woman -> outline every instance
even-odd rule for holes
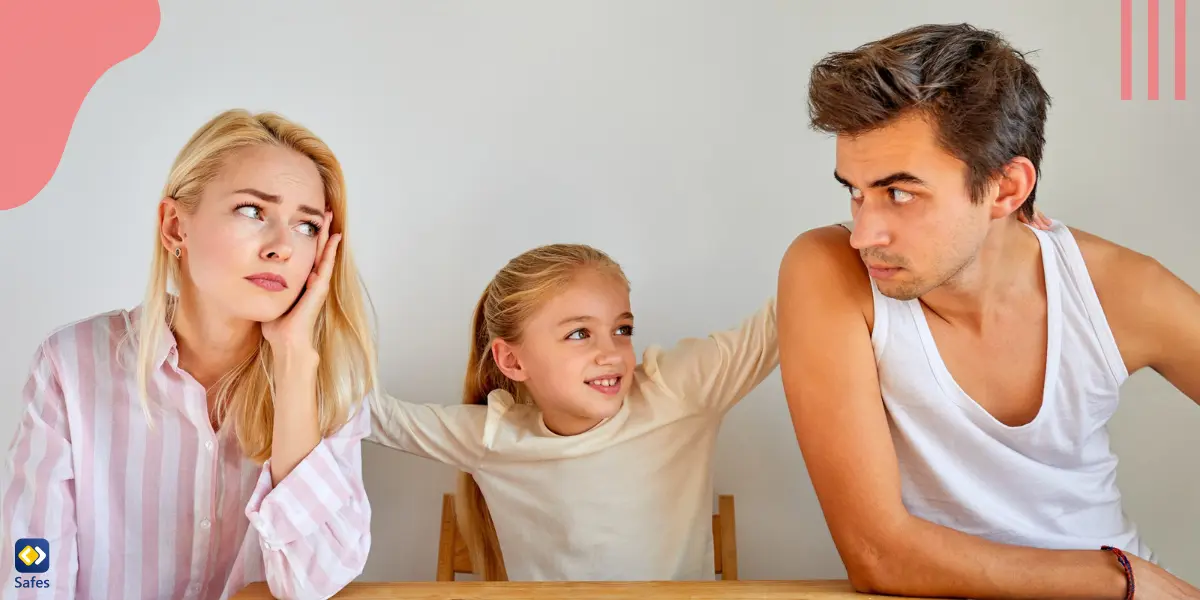
[[[153,265],[144,303],[132,311],[116,310],[60,328],[39,347],[24,393],[25,409],[9,454],[11,469],[5,474],[3,512],[6,551],[18,539],[16,571],[3,578],[5,597],[106,598],[226,598],[250,582],[266,580],[273,595],[285,598],[327,598],[361,573],[370,545],[370,509],[361,478],[360,441],[370,432],[369,410],[362,400],[376,388],[375,348],[355,267],[347,248],[338,248],[344,234],[346,201],[342,169],[329,148],[311,132],[279,116],[231,109],[200,128],[177,157],[158,208]],[[43,538],[51,554],[41,563],[32,539]]]

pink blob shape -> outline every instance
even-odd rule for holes
[[[28,202],[46,186],[60,162],[67,138],[84,98],[100,76],[113,66],[143,50],[156,35],[160,22],[160,12],[157,0],[0,0],[0,210],[15,208]]]

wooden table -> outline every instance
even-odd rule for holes
[[[765,600],[862,600],[890,598],[894,597],[857,594],[847,581],[733,581],[677,582],[548,582],[525,583],[519,582],[491,583],[462,581],[456,582],[352,583],[334,597],[339,599],[376,600],[409,599],[500,600],[532,599],[537,600],[566,599],[617,600],[629,599],[700,600],[750,599]],[[234,596],[234,600],[263,600],[272,598],[265,583],[256,583],[250,585]]]

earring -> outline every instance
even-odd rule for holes
[[[181,257],[181,247],[176,247],[174,251],[174,255],[177,259]]]

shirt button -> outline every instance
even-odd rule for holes
[[[212,450],[213,446],[213,442],[210,440],[205,442],[205,448],[209,450]]]
[[[203,529],[209,529],[211,524],[210,523],[209,519],[205,518],[200,523],[200,527]]]

